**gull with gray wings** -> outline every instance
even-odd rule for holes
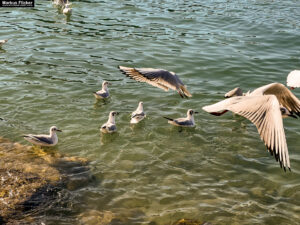
[[[50,133],[49,135],[39,134],[41,135],[28,134],[23,136],[25,140],[26,140],[33,144],[41,146],[55,146],[58,142],[58,138],[56,132],[61,132],[63,131],[59,129],[55,126],[52,126],[50,129]]]
[[[137,108],[133,113],[132,111],[130,123],[132,124],[136,124],[143,120],[146,116],[145,112],[144,114],[143,106],[143,102],[139,102],[139,104]]]
[[[109,117],[108,121],[101,126],[100,131],[103,133],[112,133],[117,131],[116,123],[115,122],[115,118],[118,113],[114,111],[112,111],[109,113]]]
[[[194,127],[196,125],[195,122],[194,118],[194,114],[195,114],[199,113],[191,109],[190,108],[187,112],[187,117],[183,118],[180,118],[174,119],[167,117],[163,117],[169,121],[167,122],[175,126],[186,127]]]

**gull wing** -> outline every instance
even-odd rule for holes
[[[300,70],[294,70],[290,72],[287,77],[287,86],[294,88],[299,88],[300,86]]]
[[[146,115],[144,114],[146,113],[142,112],[138,111],[140,112],[133,112],[131,116],[131,118],[139,117],[143,117]]]
[[[222,101],[212,105],[203,107],[203,110],[212,113],[220,111],[224,111],[229,110],[246,118],[250,120],[256,126],[261,138],[264,142],[271,155],[275,154],[275,159],[279,161],[281,168],[283,165],[284,169],[287,167],[290,169],[290,164],[288,151],[280,108],[280,106],[276,96],[272,95],[265,95],[263,96],[253,96],[233,97]]]
[[[174,72],[170,72],[162,69],[144,68],[131,68],[127,67],[119,66],[119,69],[127,76],[137,81],[141,82],[145,82],[151,85],[162,89],[166,91],[170,89],[178,91],[180,95],[182,95],[186,97],[190,97],[192,96],[188,91],[181,80],[179,78]]]
[[[287,109],[292,113],[296,113],[300,118],[300,102],[298,98],[286,87],[282,84],[278,83],[271,83],[273,84],[266,85],[262,87],[257,89],[253,92],[252,91],[251,95],[255,95],[255,93],[261,93],[264,95],[274,95],[276,96],[278,100],[280,105],[281,105]]]
[[[26,135],[23,137],[28,137],[38,142],[42,143],[53,144],[53,141],[51,139],[44,136],[36,135]]]

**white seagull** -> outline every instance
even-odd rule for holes
[[[131,115],[131,119],[130,123],[132,124],[136,124],[142,120],[146,117],[146,115],[143,110],[143,102],[139,102],[139,104],[137,108],[134,112],[133,111]]]
[[[167,117],[163,117],[168,120],[168,124],[169,123],[176,126],[185,127],[194,127],[196,125],[194,119],[194,114],[195,114],[199,113],[194,111],[195,110],[189,109],[187,112],[187,116],[186,118],[182,118],[172,119]]]
[[[67,2],[69,3],[63,5],[63,14],[67,15],[71,15],[72,13],[72,8],[70,8],[71,4],[72,3]]]
[[[287,86],[288,86],[292,89],[299,88],[300,86],[300,70],[294,70],[290,72],[287,77]]]
[[[7,38],[6,40],[0,40],[0,47],[4,44],[8,42]]]
[[[282,119],[289,116],[292,117],[297,118],[294,113],[300,116],[300,100],[286,87],[279,83],[272,83],[256,89],[245,96],[235,96],[212,105],[204,106],[202,109],[214,115],[219,116],[225,113],[229,110],[250,120],[257,128],[261,138],[264,142],[271,155],[275,154],[275,159],[279,162],[281,167],[283,166],[285,171],[286,167],[290,168],[290,164],[288,151]]]
[[[109,117],[108,121],[101,126],[100,131],[103,133],[112,133],[117,131],[117,128],[115,122],[115,117],[118,113],[114,111],[111,111],[109,115]]]
[[[109,82],[105,81],[103,81],[102,85],[102,89],[96,92],[93,92],[93,93],[95,97],[95,98],[100,99],[104,99],[109,97],[109,92],[108,88]]]
[[[44,134],[39,135],[35,135],[31,134],[25,135],[23,136],[25,140],[26,140],[33,144],[41,146],[53,146],[57,144],[58,142],[58,138],[56,134],[57,130],[58,132],[62,132],[63,131],[59,129],[55,126],[52,126],[50,129],[50,134],[48,135],[42,135]]]
[[[179,78],[174,72],[170,72],[162,69],[144,68],[132,68],[121,66],[119,66],[119,68],[124,74],[132,79],[133,79],[140,82],[145,82],[151,85],[162,89],[166,91],[170,89],[177,91],[182,98],[187,97],[192,97],[192,96],[183,83]]]

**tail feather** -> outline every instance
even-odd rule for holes
[[[185,96],[186,97],[192,97],[192,95],[183,84],[182,86],[181,84],[180,89],[183,93]]]
[[[166,117],[162,117],[168,120],[172,121],[175,120],[167,117]]]

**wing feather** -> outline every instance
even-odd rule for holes
[[[298,98],[286,87],[282,84],[278,83],[271,83],[273,84],[266,85],[259,88],[255,90],[251,93],[251,96],[256,95],[274,95],[276,96],[278,100],[280,105],[281,105],[287,109],[291,112],[297,114],[300,118],[300,102]]]
[[[275,159],[285,168],[287,167],[290,168],[290,164],[289,159],[288,152],[281,113],[279,103],[275,95],[265,95],[263,96],[253,96],[233,97],[222,101],[212,105],[203,107],[205,111],[212,113],[220,111],[229,110],[244,117],[248,119],[256,126],[261,138],[264,142],[272,156],[274,152]]]
[[[180,96],[182,94],[187,97],[191,97],[192,96],[188,91],[181,80],[179,78],[174,72],[170,72],[166,70],[161,69],[145,68],[131,68],[127,67],[119,66],[119,69],[127,76],[137,81],[141,82],[145,82],[151,85],[162,89],[166,91],[170,89],[174,90],[179,92]]]

